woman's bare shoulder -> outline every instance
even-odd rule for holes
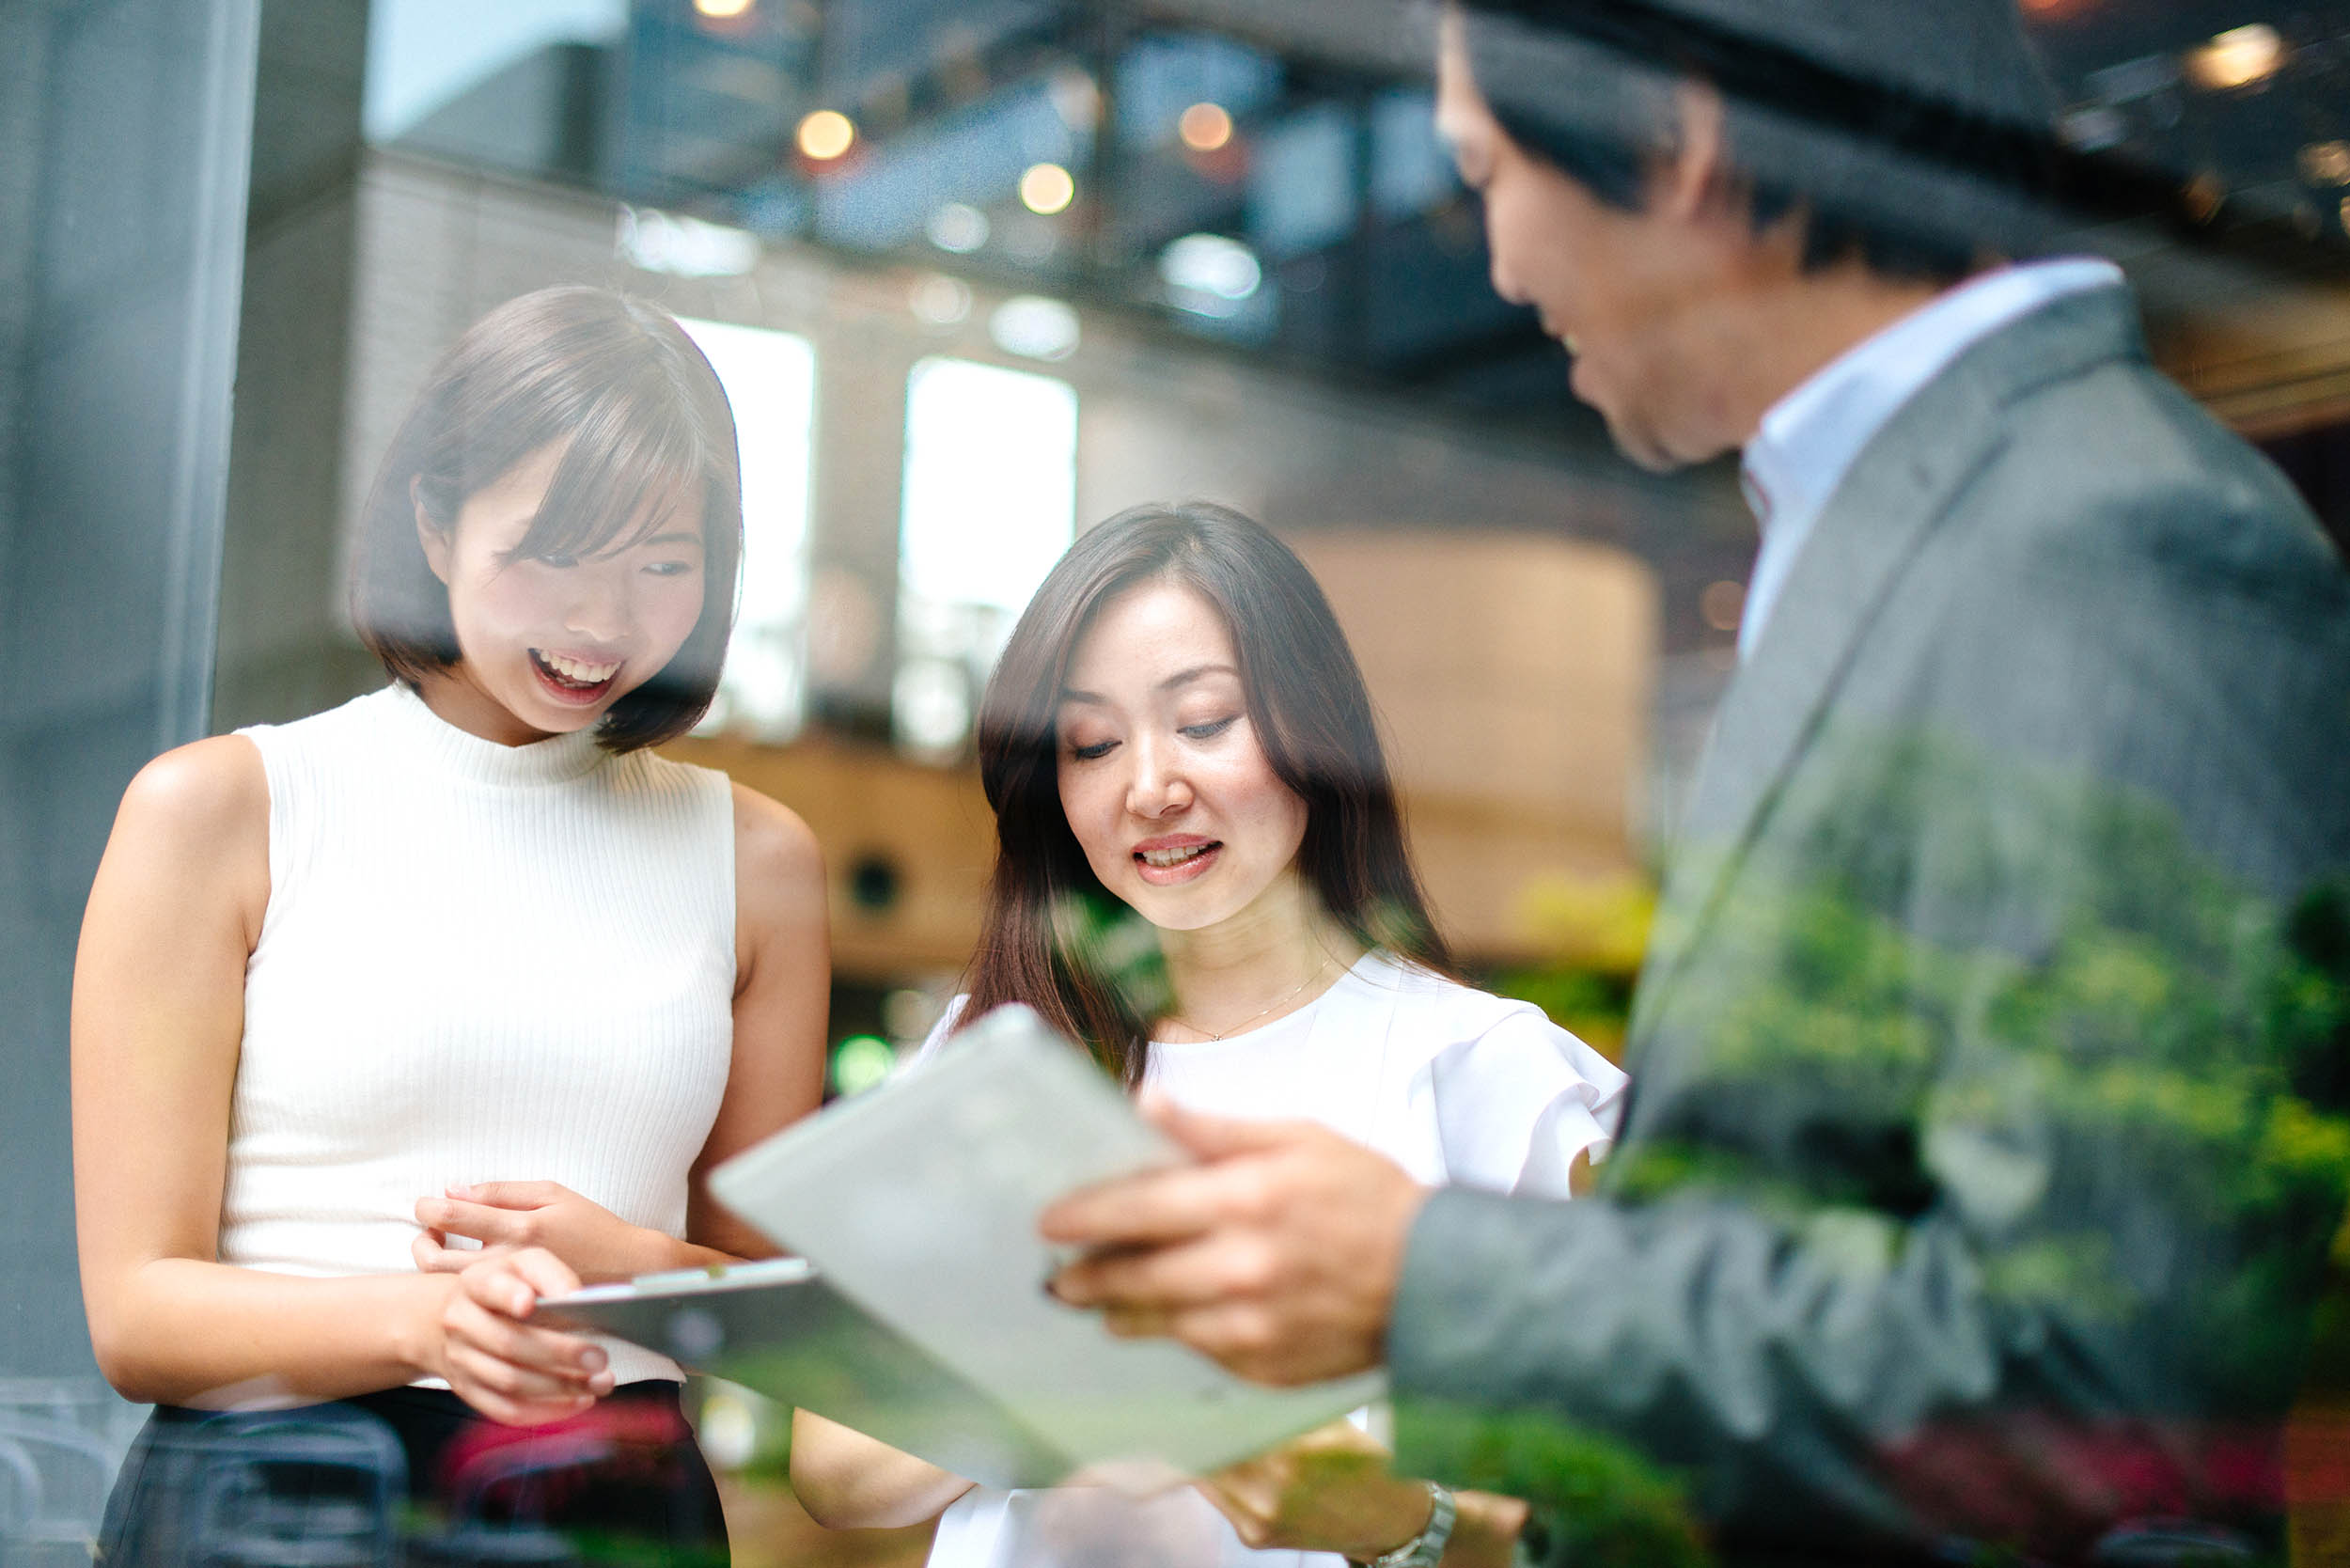
[[[258,832],[266,843],[269,805],[269,782],[258,747],[242,734],[207,738],[165,751],[143,766],[126,790],[118,822],[118,833],[128,826],[166,839],[196,841],[242,839]]]
[[[801,885],[821,884],[823,874],[822,855],[814,833],[796,812],[743,783],[731,784],[738,884],[756,879]]]

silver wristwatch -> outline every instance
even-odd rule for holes
[[[1457,1519],[1457,1506],[1453,1492],[1435,1482],[1426,1482],[1432,1503],[1430,1521],[1417,1536],[1386,1553],[1363,1562],[1361,1568],[1436,1568],[1443,1556]]]

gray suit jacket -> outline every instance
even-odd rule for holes
[[[1404,1466],[1534,1497],[1565,1562],[1614,1542],[1626,1561],[1703,1557],[1899,1560],[1997,1543],[2053,1560],[2109,1560],[2170,1530],[2264,1553],[2275,1546],[2277,1420],[2293,1395],[2326,1250],[2350,1186],[2350,1122],[2342,1116],[2350,918],[2325,889],[2350,865],[2350,580],[2287,483],[2148,366],[2130,297],[2118,288],[2059,301],[1979,343],[1900,412],[1852,468],[1794,568],[1767,634],[1726,698],[1677,847],[1631,1027],[1632,1105],[1596,1200],[1560,1205],[1442,1192],[1416,1225],[1388,1340]]]

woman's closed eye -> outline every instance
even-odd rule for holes
[[[1234,713],[1217,719],[1183,726],[1178,731],[1185,738],[1196,741],[1205,741],[1214,739],[1227,732],[1241,715]]]
[[[1118,743],[1114,740],[1107,739],[1091,743],[1071,743],[1069,746],[1070,755],[1076,760],[1085,761],[1096,760],[1107,755]]]

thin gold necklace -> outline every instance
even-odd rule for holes
[[[1300,995],[1328,969],[1331,960],[1326,953],[1320,964],[1298,985],[1258,1011],[1219,1032],[1209,1031],[1180,1017],[1173,1017],[1170,1021],[1203,1035],[1208,1043],[1220,1043],[1278,1009]]]

